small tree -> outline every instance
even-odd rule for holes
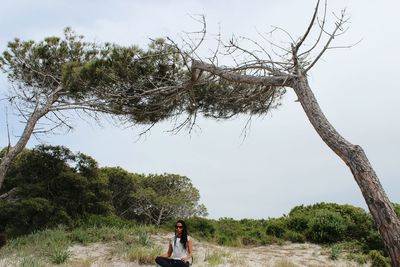
[[[142,177],[141,185],[134,195],[133,193],[135,206],[132,207],[135,214],[144,217],[146,221],[153,223],[158,225],[170,219],[181,218],[185,218],[193,216],[207,216],[207,210],[203,204],[199,204],[200,196],[199,191],[194,187],[189,178],[183,176],[172,174],[164,174],[162,175],[150,175]]]

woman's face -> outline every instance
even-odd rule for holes
[[[179,222],[177,223],[176,223],[175,227],[175,231],[177,236],[181,236],[182,234],[183,229],[183,225]]]

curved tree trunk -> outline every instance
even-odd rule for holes
[[[293,88],[307,116],[314,128],[323,140],[346,164],[350,169],[361,191],[371,213],[390,256],[393,266],[400,267],[400,220],[397,216],[391,203],[386,195],[382,186],[375,172],[361,147],[357,145],[353,145],[342,137],[329,122],[321,110],[304,74],[300,69],[296,77],[293,81]]]
[[[48,97],[47,102],[44,106],[33,111],[29,117],[27,121],[23,132],[20,138],[16,144],[7,152],[5,154],[1,159],[0,166],[0,190],[4,182],[5,177],[9,168],[11,164],[18,154],[22,152],[29,140],[33,132],[38,121],[45,115],[49,112],[52,105],[57,99],[56,93],[62,89],[57,88],[57,90]]]
[[[29,119],[19,140],[16,144],[15,146],[11,147],[9,151],[5,154],[1,160],[0,167],[0,189],[1,189],[7,172],[10,165],[18,154],[24,149],[28,141],[34,130],[35,126],[37,122],[45,113],[39,111],[35,111]]]

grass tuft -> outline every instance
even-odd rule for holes
[[[154,264],[155,257],[161,254],[162,250],[160,247],[149,247],[139,246],[135,246],[129,250],[127,254],[127,259],[132,262],[137,261],[139,265]]]
[[[203,260],[207,262],[209,266],[216,266],[221,264],[224,263],[224,259],[230,256],[230,254],[221,250],[211,251],[207,250],[205,254],[205,259]]]

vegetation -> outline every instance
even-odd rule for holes
[[[81,153],[73,153],[65,147],[41,145],[31,150],[26,150],[18,156],[10,167],[4,186],[0,193],[7,195],[0,200],[0,233],[5,232],[10,238],[47,228],[53,228],[59,225],[74,227],[79,226],[84,220],[91,220],[92,215],[114,216],[129,219],[133,222],[159,224],[172,219],[206,214],[206,208],[199,203],[200,194],[187,177],[172,174],[154,175],[142,175],[130,173],[119,168],[108,168],[100,169],[94,159]],[[117,219],[111,223],[126,224]]]
[[[74,243],[87,244],[95,242],[122,242],[125,249],[121,249],[118,245],[115,253],[121,253],[121,257],[125,255],[132,261],[136,261],[149,263],[154,261],[154,255],[159,254],[161,249],[155,246],[151,243],[144,243],[140,241],[141,236],[155,233],[154,227],[134,224],[115,217],[106,217],[94,216],[81,224],[81,226],[74,229],[68,229],[61,227],[41,231],[11,239],[5,247],[0,250],[0,258],[8,257],[20,261],[22,266],[42,266],[46,263],[51,264],[60,264],[69,262],[71,254],[67,248]],[[120,225],[123,220],[126,225]]]
[[[2,257],[16,254],[22,266],[39,266],[44,262],[60,264],[70,261],[69,246],[74,243],[85,244],[115,241],[123,242],[122,250],[127,259],[149,264],[160,251],[149,236],[159,230],[154,225],[160,224],[169,231],[177,218],[186,217],[190,232],[194,237],[225,246],[249,246],[273,244],[282,244],[286,242],[310,242],[320,244],[327,247],[327,253],[333,261],[341,258],[355,261],[361,264],[370,261],[377,266],[388,264],[386,252],[370,214],[362,209],[349,205],[340,205],[332,203],[320,203],[306,206],[302,205],[295,207],[286,216],[257,220],[249,219],[235,220],[231,218],[209,219],[196,216],[207,213],[205,207],[199,203],[199,193],[187,177],[173,174],[147,175],[131,173],[119,168],[99,168],[94,159],[81,153],[72,153],[68,148],[55,146],[38,146],[19,155],[10,167],[6,181],[0,195],[5,197],[0,198],[0,230],[9,236],[9,243],[1,252]],[[206,261],[211,265],[224,261],[239,261],[219,251],[208,251]],[[400,209],[400,204],[394,204],[397,213]]]

